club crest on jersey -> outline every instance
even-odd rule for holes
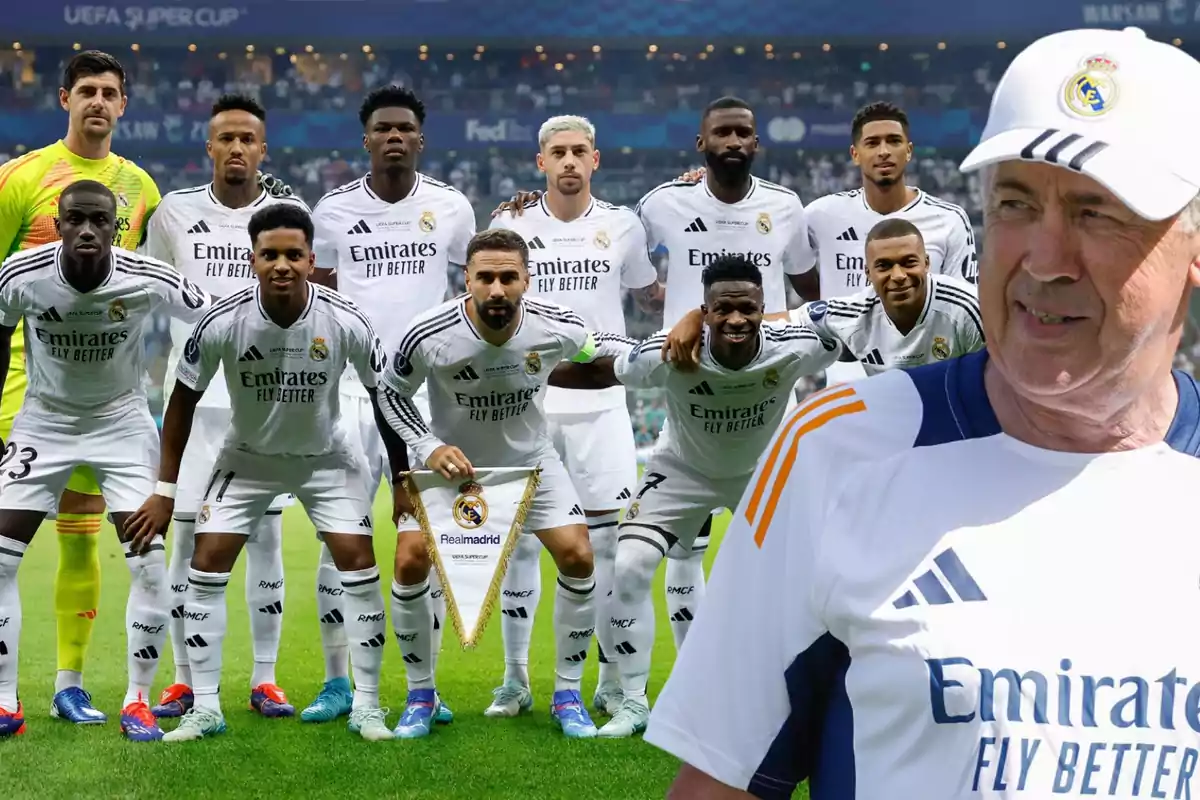
[[[634,519],[638,515],[640,508],[638,501],[634,501],[627,510],[625,515],[625,519],[628,520]]]
[[[756,228],[760,234],[766,235],[770,233],[772,229],[772,222],[769,214],[765,212],[758,214],[756,222]]]
[[[1084,117],[1096,117],[1107,113],[1115,107],[1119,94],[1119,87],[1114,75],[1118,68],[1118,63],[1103,55],[1095,55],[1085,59],[1082,63],[1083,68],[1069,77],[1064,84],[1062,98],[1067,110]]]
[[[601,230],[596,233],[593,242],[596,247],[600,249],[608,249],[611,244],[611,239],[605,231]]]
[[[309,349],[309,354],[311,359],[317,361],[322,361],[328,358],[329,351],[324,339],[320,337],[314,337]]]
[[[469,481],[462,484],[459,488],[459,496],[455,501],[452,508],[452,515],[458,525],[463,528],[470,530],[482,527],[488,517],[488,506],[482,495],[483,489],[480,484]]]
[[[122,301],[118,299],[112,301],[109,305],[107,314],[110,320],[114,322],[121,322],[126,320],[128,313]]]
[[[524,364],[526,373],[530,375],[534,375],[539,373],[542,366],[540,356],[537,352],[530,352],[526,355]]]
[[[943,337],[934,337],[932,348],[932,353],[935,359],[944,360],[950,357],[950,349],[947,340]]]
[[[208,521],[211,516],[210,506],[207,504],[203,504],[197,517],[197,522],[202,524]]]
[[[423,212],[418,222],[418,225],[421,231],[425,233],[432,233],[436,228],[436,220],[433,212],[427,210]]]
[[[774,368],[770,368],[764,373],[763,383],[763,387],[769,389],[778,386],[780,379],[778,371]]]

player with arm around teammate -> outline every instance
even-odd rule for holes
[[[812,326],[824,337],[841,343],[845,360],[859,361],[868,376],[891,368],[909,368],[982,350],[985,340],[975,286],[960,279],[931,272],[922,234],[911,221],[892,217],[876,224],[865,237],[865,269],[870,287],[854,295],[809,303],[792,312],[792,320]]]
[[[135,541],[129,521],[142,496],[152,491],[159,436],[145,397],[144,331],[153,314],[165,308],[171,315],[194,320],[211,304],[208,295],[165,264],[112,246],[118,203],[111,190],[96,181],[83,180],[66,187],[59,198],[57,228],[62,240],[15,255],[0,268],[0,368],[8,368],[10,338],[18,321],[29,331],[30,370],[25,402],[16,417],[0,474],[0,614],[6,621],[0,651],[0,737],[24,731],[23,710],[17,698],[17,664],[22,613],[16,578],[23,554],[45,516],[53,510],[72,473],[80,466],[90,467],[107,502],[131,572],[127,619],[129,683],[121,714],[121,731],[129,740],[148,741],[163,737],[146,702],[166,635],[165,549],[161,533]]]
[[[267,151],[265,110],[253,98],[225,94],[212,105],[206,150],[214,165],[211,183],[167,193],[150,221],[144,252],[170,264],[216,298],[227,296],[257,283],[251,263],[252,249],[246,235],[247,224],[257,211],[276,202],[308,210],[301,199],[287,193],[275,198],[254,178]],[[204,490],[230,423],[230,398],[222,376],[217,373],[198,404],[180,470],[168,573],[172,608],[169,629],[175,663],[175,677],[152,710],[158,718],[182,716],[194,702],[184,631],[184,607],[199,499]],[[276,682],[275,671],[282,627],[285,577],[282,556],[282,511],[292,500],[281,494],[258,523],[258,527],[248,539],[245,593],[249,613],[254,662],[250,685],[250,708],[268,717],[293,716],[294,708]],[[168,404],[176,370],[193,326],[173,321],[164,402]]]
[[[379,679],[385,633],[385,616],[372,540],[372,499],[366,495],[362,452],[350,442],[338,422],[338,380],[349,362],[371,392],[385,356],[367,318],[347,299],[307,280],[313,266],[311,217],[302,207],[278,204],[258,210],[248,223],[258,283],[221,299],[196,325],[178,368],[178,380],[165,414],[159,490],[147,498],[131,524],[139,537],[154,535],[169,524],[174,504],[172,497],[198,402],[220,368],[231,391],[231,428],[201,497],[185,607],[185,634],[196,702],[165,741],[191,741],[225,732],[219,690],[226,623],[225,589],[239,553],[278,494],[294,494],[303,505],[339,567],[346,604],[346,629],[355,645],[351,659],[357,685],[348,729],[371,741],[391,739],[379,701]]]
[[[547,547],[559,570],[553,626],[556,643],[555,685],[550,714],[567,737],[592,738],[596,732],[579,692],[588,644],[595,629],[593,555],[579,497],[549,437],[540,396],[552,370],[562,360],[588,360],[626,353],[634,342],[619,336],[589,334],[581,317],[563,306],[527,296],[529,251],[523,237],[510,230],[488,230],[475,235],[467,249],[467,296],[452,299],[416,319],[401,340],[386,377],[382,409],[386,419],[417,454],[419,462],[450,480],[470,477],[474,464],[491,467],[541,467],[540,483],[527,515],[526,528]],[[408,674],[409,696],[395,735],[411,739],[428,735],[440,702],[435,685],[431,650],[433,623],[428,581],[431,561],[423,534],[415,525],[406,493],[397,492],[397,504],[405,504],[400,517],[393,588],[393,620]],[[424,381],[429,383],[431,419],[428,427],[410,399]],[[532,708],[532,696],[527,687],[518,701],[521,711]],[[468,382],[460,379],[463,374],[475,376]]]
[[[728,255],[717,259],[702,272],[705,289],[703,352],[698,370],[684,372],[676,369],[661,357],[666,332],[654,335],[607,369],[611,380],[636,388],[665,388],[673,436],[652,455],[620,529],[610,624],[614,632],[624,703],[598,734],[605,737],[627,737],[644,730],[650,713],[646,694],[655,630],[650,592],[654,574],[663,559],[690,555],[698,533],[714,507],[736,507],[759,456],[784,415],[792,387],[801,377],[819,372],[836,358],[837,344],[824,340],[808,326],[763,321],[762,272],[741,255]],[[559,367],[556,381],[599,371],[590,364]],[[693,603],[692,613],[702,616]]]
[[[583,116],[556,116],[546,120],[539,131],[538,168],[546,173],[546,192],[519,216],[504,214],[494,217],[490,227],[516,230],[530,245],[530,295],[564,305],[580,315],[589,329],[623,334],[627,331],[621,291],[628,288],[639,307],[661,312],[662,287],[648,255],[645,230],[632,209],[607,203],[591,195],[591,179],[600,162],[594,125]],[[620,512],[637,481],[637,452],[624,389],[620,384],[597,391],[576,391],[551,385],[544,394],[544,409],[551,438],[579,494],[594,554],[598,619],[604,620],[612,585]],[[505,671],[503,682],[486,712],[487,716],[516,716],[529,685],[528,666],[530,643],[541,590],[541,543],[534,537],[524,537],[509,560],[501,595],[501,627],[504,641]],[[614,713],[621,703],[618,673],[610,630],[601,624],[596,633],[599,665],[593,708],[599,713]]]
[[[1200,63],[1176,47],[1148,40],[1142,30],[1089,30],[1052,33],[1018,53],[999,83],[980,142],[963,163],[963,170],[982,170],[985,219],[979,293],[988,343],[985,351],[908,370],[894,370],[814,395],[784,423],[750,483],[713,568],[707,613],[697,621],[651,716],[646,739],[686,762],[668,796],[698,800],[790,797],[803,779],[813,800],[889,797],[945,800],[1097,795],[1188,797],[1200,790],[1200,722],[1195,713],[1200,651],[1164,609],[1195,606],[1200,547],[1187,497],[1200,479],[1200,388],[1192,375],[1171,369],[1200,273],[1200,173],[1195,164],[1151,157],[1200,127],[1200,109],[1176,101],[1176,87],[1200,81]],[[702,703],[732,680],[742,689],[712,726]]]

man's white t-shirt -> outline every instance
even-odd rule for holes
[[[316,284],[308,284],[308,300],[302,315],[286,329],[278,326],[263,307],[259,286],[248,287],[217,302],[197,324],[186,344],[177,372],[178,381],[196,391],[205,391],[218,371],[223,371],[230,394],[231,422],[225,446],[259,455],[300,456],[326,455],[347,449],[345,429],[339,423],[339,378],[348,365],[352,366],[364,387],[375,388],[377,374],[384,369],[387,359],[368,319],[354,304],[338,293]]]
[[[146,365],[144,336],[148,322],[160,312],[194,323],[213,303],[209,294],[174,270],[169,264],[113,246],[106,278],[93,290],[82,294],[67,281],[61,266],[62,242],[53,242],[12,255],[0,267],[0,325],[13,327],[24,320],[28,382],[25,396],[53,415],[71,420],[92,420],[122,415],[132,402],[145,404]]]
[[[747,487],[712,571],[705,602],[650,719],[646,739],[730,786],[767,798],[786,797],[806,778],[812,799],[911,798],[1188,797],[1200,790],[1200,650],[1178,615],[1199,603],[1200,543],[1186,498],[1200,479],[1200,390],[1192,377],[1176,372],[1180,408],[1163,444],[1120,453],[1079,454],[1033,448],[1002,433],[983,386],[986,351],[909,371],[897,370],[813,396],[784,422]],[[720,725],[712,725],[706,700],[737,685],[739,702],[724,706]]]
[[[372,190],[368,175],[329,192],[313,207],[316,267],[336,271],[338,291],[353,301],[367,315],[389,353],[395,348],[403,331],[415,318],[446,300],[450,268],[466,264],[466,247],[476,231],[475,212],[466,197],[455,188],[418,172],[411,193],[393,204],[383,200]],[[342,387],[349,393],[365,398],[366,392],[349,370]]]
[[[658,273],[649,258],[645,231],[636,214],[628,207],[612,205],[593,198],[586,211],[573,221],[561,221],[552,214],[544,196],[525,207],[522,217],[502,213],[492,220],[490,227],[514,230],[524,238],[529,248],[530,296],[540,297],[576,311],[589,329],[623,335],[627,332],[621,289],[638,289],[656,283]],[[624,407],[626,401],[623,386],[597,391],[585,391],[547,387],[543,409],[550,414],[577,414]]]
[[[978,268],[974,234],[968,215],[961,207],[927,194],[919,189],[914,200],[902,209],[890,214],[880,214],[867,204],[864,190],[860,188],[819,197],[805,208],[811,244],[816,253],[820,274],[822,299],[851,295],[869,287],[865,267],[865,244],[868,233],[880,221],[891,218],[905,219],[914,224],[921,233],[930,259],[930,271],[976,283]]]
[[[766,322],[760,327],[755,356],[746,366],[735,370],[721,365],[712,354],[709,328],[703,329],[700,362],[695,371],[681,372],[662,359],[661,349],[669,331],[661,331],[638,345],[627,357],[614,361],[615,376],[627,387],[646,389],[665,389],[667,419],[672,429],[664,449],[700,474],[723,479],[751,474],[763,448],[783,417],[796,382],[802,377],[820,372],[837,357],[837,344],[823,340],[809,327],[779,322]]]
[[[147,255],[174,266],[181,274],[216,298],[228,296],[258,282],[250,262],[253,248],[248,229],[249,220],[260,210],[274,204],[289,204],[308,210],[302,199],[293,196],[275,197],[264,191],[250,204],[241,208],[231,208],[218,201],[211,184],[170,192],[164,197],[151,217],[143,250]],[[173,386],[175,373],[193,326],[177,319],[170,323],[171,348],[167,364],[168,385],[163,388],[168,396]],[[207,389],[199,405],[207,407],[229,408],[229,395],[222,376],[219,372]]]
[[[745,198],[731,205],[714,197],[705,179],[695,183],[678,181],[665,183],[648,192],[635,208],[645,227],[650,252],[664,252],[667,265],[664,327],[670,327],[703,302],[702,269],[722,254],[743,255],[762,271],[766,314],[787,312],[786,274],[802,274],[814,267],[815,257],[810,245],[805,208],[792,190],[755,177]]]
[[[563,360],[591,361],[600,356],[626,354],[635,342],[612,334],[591,334],[578,313],[559,305],[527,296],[519,302],[520,320],[511,338],[500,347],[485,341],[465,310],[470,297],[456,297],[418,317],[403,336],[382,379],[385,389],[381,405],[384,415],[424,465],[436,448],[448,443],[459,447],[472,463],[492,467],[531,466],[544,457],[558,458],[550,438],[542,404],[544,389],[555,366]],[[431,419],[426,423],[409,400],[423,383],[428,383]]]
[[[790,313],[792,321],[810,326],[823,337],[840,343],[847,354],[860,364],[868,376],[890,369],[909,368],[960,356],[982,349],[985,341],[975,285],[948,276],[929,274],[925,283],[925,304],[916,325],[906,334],[901,333],[888,315],[880,298],[872,287],[850,296],[808,303]]]

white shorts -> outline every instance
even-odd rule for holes
[[[695,473],[671,453],[655,452],[648,462],[639,488],[627,509],[620,527],[619,539],[636,538],[649,542],[660,549],[666,557],[683,558],[707,548],[712,519],[712,509],[722,507],[737,508],[750,476],[714,479]]]
[[[154,491],[159,469],[159,431],[145,403],[133,404],[126,413],[100,423],[90,422],[93,430],[81,432],[78,422],[64,421],[40,408],[35,401],[27,400],[15,418],[9,441],[0,460],[0,508],[49,512],[54,511],[72,473],[78,466],[87,465],[93,470],[108,509],[116,513],[136,511]]]
[[[384,477],[390,475],[390,465],[383,439],[379,432],[370,398],[342,391],[339,400],[341,419],[349,441],[360,447],[367,465],[366,484],[368,494],[373,500]],[[430,419],[427,388],[423,385],[412,400],[427,425]],[[408,449],[409,461],[411,469],[424,469],[424,464],[418,464],[414,451]]]
[[[175,505],[175,520],[194,521],[199,510],[201,499],[213,474],[215,461],[222,448],[231,423],[232,413],[230,409],[200,406],[196,408],[191,430],[181,463],[177,483],[177,495]],[[277,513],[294,502],[292,495],[283,494],[275,498],[267,511]]]
[[[529,532],[536,532],[576,524],[586,525],[586,518],[576,489],[560,459],[554,454],[544,456],[541,462],[541,472],[539,486],[527,514],[524,529]]]
[[[551,439],[577,490],[585,510],[598,511],[615,510],[624,506],[637,479],[637,451],[628,409],[621,407],[583,414],[547,414]]]
[[[351,447],[342,452],[323,456],[265,456],[227,448],[218,453],[213,473],[209,476],[196,520],[196,533],[228,533],[249,536],[279,494],[295,494],[318,533],[373,534],[372,499],[366,496],[365,466],[360,452]]]

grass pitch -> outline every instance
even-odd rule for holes
[[[229,730],[224,736],[191,744],[130,743],[119,735],[118,716],[126,682],[124,612],[129,576],[114,533],[108,525],[102,533],[102,599],[84,680],[98,707],[110,716],[107,725],[78,727],[48,716],[55,673],[55,629],[52,586],[58,556],[53,523],[46,523],[24,558],[20,579],[24,615],[21,654],[21,685],[28,730],[24,736],[0,743],[0,796],[8,798],[339,798],[348,796],[488,800],[552,800],[662,798],[678,767],[676,760],[640,740],[566,741],[551,723],[547,709],[553,687],[551,627],[554,579],[553,562],[543,553],[544,588],[535,628],[530,667],[535,701],[533,713],[514,720],[489,720],[482,715],[503,672],[499,615],[492,618],[479,648],[464,653],[448,630],[439,664],[439,689],[457,719],[425,740],[368,743],[347,732],[345,719],[325,725],[262,719],[247,709],[251,663],[248,620],[243,593],[244,557],[239,561],[228,593],[230,628],[225,645],[223,703]],[[285,512],[286,609],[277,679],[299,711],[321,687],[323,672],[314,591],[318,546],[304,512],[296,505]],[[674,659],[674,645],[665,616],[661,568],[654,592],[658,624],[650,697],[662,688]],[[389,626],[382,685],[382,705],[390,707],[389,726],[396,723],[406,692],[403,666]],[[381,530],[375,541],[381,572],[390,579],[395,539]],[[155,694],[173,678],[173,658],[164,652],[155,687]],[[590,707],[596,671],[593,645],[584,682],[584,695]],[[381,493],[376,519],[386,519],[390,504]],[[716,527],[714,542],[723,534],[727,516]]]

